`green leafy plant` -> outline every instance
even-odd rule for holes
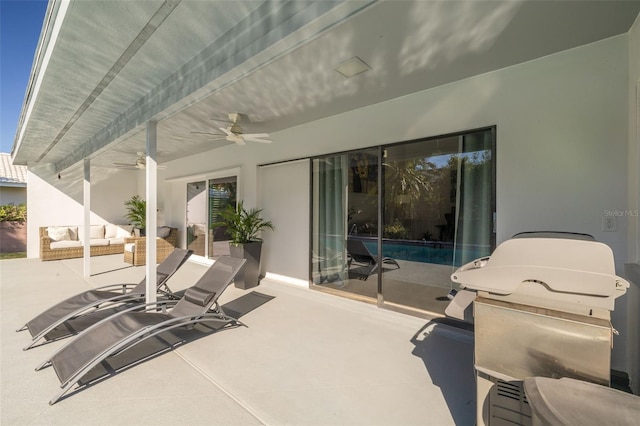
[[[22,203],[16,206],[15,204],[0,205],[0,222],[16,221],[22,223],[26,221],[27,216],[27,212],[26,205]]]
[[[222,226],[227,228],[227,232],[231,238],[231,243],[238,245],[262,240],[259,236],[259,232],[265,229],[275,230],[271,221],[266,221],[260,217],[261,209],[251,209],[247,211],[243,206],[242,200],[236,206],[230,205],[220,213],[222,220],[213,224],[214,227]]]
[[[385,238],[402,239],[407,239],[409,234],[407,229],[405,227],[400,221],[397,217],[392,223],[385,226],[384,229],[384,234]]]
[[[134,195],[127,201],[125,203],[127,210],[125,217],[132,224],[138,228],[144,229],[146,225],[146,201],[138,195]]]

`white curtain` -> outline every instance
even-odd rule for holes
[[[347,162],[346,155],[338,155],[314,160],[313,165],[313,240],[312,244],[313,250],[312,274],[315,284],[340,281],[344,280],[346,272],[344,265],[346,257],[345,241],[346,237],[346,210]]]

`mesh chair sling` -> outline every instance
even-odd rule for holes
[[[223,322],[225,328],[230,324],[240,324],[239,320],[227,316],[218,303],[218,299],[245,263],[245,259],[236,259],[225,256],[219,258],[192,287],[188,288],[180,300],[166,300],[127,309],[97,323],[83,332],[41,364],[36,371],[49,366],[53,367],[61,383],[62,390],[50,400],[50,404],[54,404],[76,384],[81,385],[80,380],[95,367],[109,357],[120,353],[156,335],[178,327],[191,326],[203,322]]]
[[[26,350],[31,348],[42,339],[49,341],[75,334],[73,328],[68,326],[70,321],[119,304],[128,303],[140,303],[144,301],[146,289],[146,276],[139,284],[116,284],[101,287],[75,295],[49,308],[28,322],[17,331],[28,330],[32,337],[32,342],[23,349]],[[189,250],[175,249],[157,268],[157,288],[160,293],[171,295],[171,292],[167,285],[167,281],[184,263],[193,252]],[[66,329],[62,329],[64,325],[67,325]],[[52,333],[55,329],[56,333]]]
[[[363,271],[363,275],[367,276],[374,274],[379,266],[379,263],[387,265],[393,265],[396,269],[401,268],[395,259],[388,257],[383,257],[380,262],[378,262],[377,257],[372,254],[363,242],[363,241],[355,239],[347,239],[348,266],[350,267],[352,262],[366,266]]]

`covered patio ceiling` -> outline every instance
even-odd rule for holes
[[[231,144],[226,141],[214,141],[196,132],[215,132],[218,127],[226,127],[227,113],[238,112],[249,116],[244,132],[270,132],[276,146],[280,130],[364,106],[456,81],[627,32],[640,11],[640,1],[325,1],[94,1],[90,2],[53,0],[49,5],[24,104],[12,154],[15,164],[53,164],[56,171],[82,166],[82,160],[90,157],[93,166],[114,167],[114,163],[135,163],[136,153],[145,151],[145,123],[150,120],[158,121],[158,160],[159,164]],[[370,67],[370,71],[345,79],[334,67],[356,55]]]

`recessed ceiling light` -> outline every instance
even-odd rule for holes
[[[367,71],[372,69],[358,57],[354,57],[343,62],[334,69],[345,77],[349,78]]]

